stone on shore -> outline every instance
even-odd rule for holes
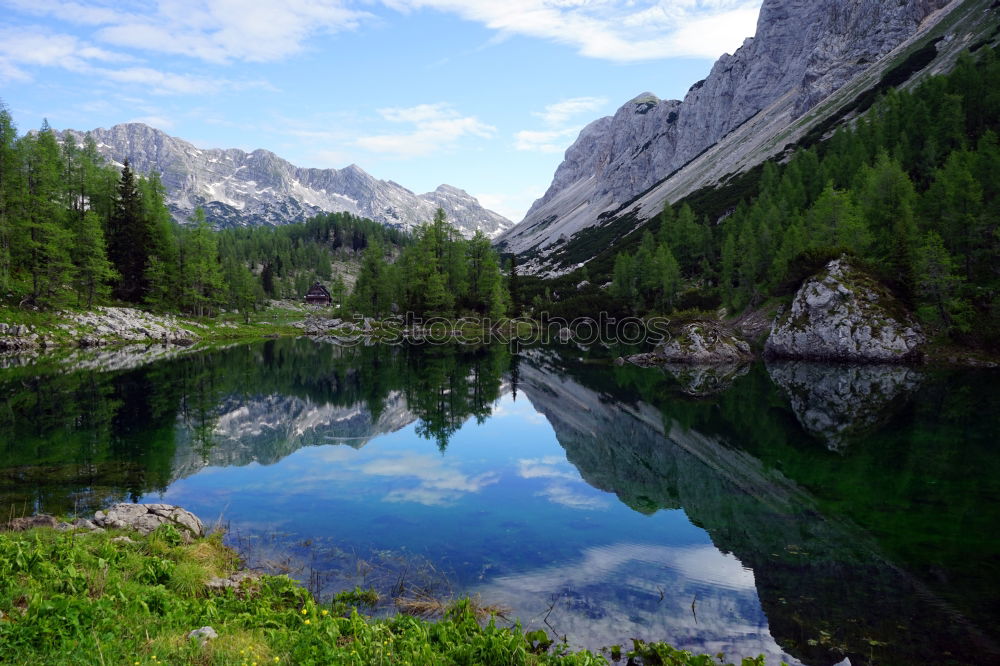
[[[652,367],[673,364],[711,365],[716,364],[737,365],[752,360],[753,354],[750,345],[723,326],[715,322],[707,321],[695,321],[678,328],[670,338],[659,343],[652,353],[634,355],[627,358],[629,362],[642,367]]]
[[[765,345],[766,357],[812,360],[831,360],[853,362],[898,362],[913,359],[919,354],[919,347],[925,340],[920,328],[902,305],[883,285],[852,265],[846,256],[829,262],[822,271],[805,281],[796,294],[790,308],[776,317]]]
[[[98,526],[104,528],[131,529],[145,535],[150,533],[162,525],[172,525],[191,538],[204,536],[205,530],[202,521],[192,513],[179,507],[167,504],[135,504],[119,503],[104,511],[99,511],[95,514],[93,522]]]

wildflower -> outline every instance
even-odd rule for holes
[[[320,613],[324,616],[327,616],[329,613],[329,611],[325,609]]]
[[[280,661],[279,657],[275,656],[273,659],[273,660],[275,663],[279,663]]]
[[[307,619],[303,622],[307,625],[311,624],[311,621],[308,619]]]
[[[301,614],[305,615],[308,612],[306,608],[304,608],[301,610]]]

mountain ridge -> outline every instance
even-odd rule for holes
[[[525,272],[547,275],[563,274],[591,258],[584,253],[565,250],[579,233],[602,228],[631,214],[633,219],[625,233],[658,213],[665,201],[674,202],[702,188],[718,184],[776,155],[841,108],[844,96],[875,88],[889,67],[933,32],[944,38],[937,61],[974,41],[987,1],[917,0],[896,5],[863,1],[810,3],[799,0],[767,0],[762,7],[756,36],[748,39],[733,55],[725,54],[716,62],[707,78],[692,85],[684,100],[664,100],[645,92],[622,106],[613,116],[597,119],[585,127],[567,152],[544,196],[535,202],[522,222],[496,238],[503,251],[521,255]]]
[[[442,185],[432,192],[418,194],[391,180],[378,180],[354,163],[340,169],[297,167],[271,151],[261,148],[248,152],[238,149],[202,149],[189,142],[142,123],[123,123],[90,131],[66,130],[57,133],[61,140],[71,137],[80,144],[88,134],[93,137],[103,157],[120,165],[127,159],[136,171],[143,174],[160,173],[167,193],[167,204],[174,219],[181,223],[187,220],[197,207],[203,207],[209,222],[219,228],[243,226],[278,225],[302,221],[323,212],[346,212],[405,229],[430,221],[440,205],[449,220],[463,235],[470,236],[478,230],[492,237],[514,224],[502,216],[485,208],[467,192],[451,185]]]

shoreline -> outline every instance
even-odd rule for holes
[[[0,358],[50,357],[81,351],[117,351],[133,346],[203,349],[216,344],[259,342],[270,339],[304,337],[340,344],[397,344],[401,342],[428,342],[432,344],[483,344],[493,337],[495,342],[525,341],[524,335],[544,330],[545,322],[523,318],[498,323],[489,329],[466,321],[440,329],[401,325],[398,320],[387,326],[384,321],[366,317],[353,319],[327,318],[331,313],[323,309],[292,303],[276,303],[256,316],[254,322],[234,321],[235,314],[222,318],[200,320],[183,318],[175,314],[159,314],[128,307],[102,306],[87,311],[19,312],[21,323],[7,323],[12,311],[0,309]],[[1000,355],[981,349],[931,341],[921,346],[917,355],[904,359],[867,361],[779,355],[782,359],[846,365],[871,364],[950,368],[1000,368]],[[658,359],[655,353],[648,352],[621,358],[640,367],[653,367],[679,363],[702,366],[720,363],[731,364],[734,359],[688,358]],[[749,363],[769,360],[760,342],[756,340],[740,363]],[[560,344],[577,345],[567,328],[562,328],[552,341]],[[715,319],[713,325],[732,332],[738,325],[738,318],[730,322]]]
[[[595,666],[629,659],[629,663],[726,664],[722,660],[678,650],[665,643],[636,641],[631,649],[609,645],[599,653],[572,650],[541,631],[524,632],[518,622],[508,627],[497,627],[498,609],[467,598],[440,602],[438,619],[425,619],[419,607],[384,618],[364,614],[376,593],[358,588],[338,594],[330,602],[319,603],[302,584],[287,577],[244,570],[238,552],[223,544],[221,531],[206,533],[201,520],[179,507],[160,504],[119,504],[72,523],[44,515],[13,519],[0,527],[0,639],[5,642],[5,657],[17,662],[131,664],[200,663],[254,663],[423,664],[493,663],[535,665]],[[764,666],[762,656],[741,661],[743,666]]]

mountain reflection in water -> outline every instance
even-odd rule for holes
[[[528,629],[541,628],[595,649],[636,638],[668,641],[692,650],[824,664],[941,661],[988,663],[999,661],[997,504],[1000,473],[994,438],[1000,424],[1000,398],[993,375],[983,372],[787,363],[738,369],[705,389],[704,376],[611,365],[574,349],[527,349],[516,355],[503,348],[336,347],[305,340],[282,340],[207,352],[191,350],[143,364],[142,353],[73,360],[75,367],[14,362],[0,372],[0,510],[84,513],[116,499],[178,502],[210,520],[221,514],[254,561],[295,556],[334,588],[365,583],[393,587],[408,570],[414,586],[482,598],[512,608]]]

